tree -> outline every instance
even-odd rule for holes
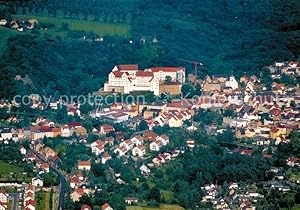
[[[150,191],[149,196],[148,194],[148,199],[151,200],[153,200],[159,203],[160,203],[161,199],[161,194],[159,188],[155,187],[153,187]]]
[[[141,131],[148,130],[149,128],[149,127],[146,121],[144,120],[142,120],[138,126],[138,129],[136,130]]]
[[[165,79],[165,83],[168,84],[172,81],[172,77],[170,76],[166,76]]]
[[[183,97],[188,98],[190,98],[194,96],[195,95],[195,91],[193,86],[191,85],[193,84],[188,83],[184,83],[186,84],[183,84],[181,91],[182,91]]]

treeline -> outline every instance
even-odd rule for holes
[[[8,48],[0,61],[0,74],[1,72],[0,83],[1,87],[0,94],[0,98],[10,98],[17,94],[24,94],[37,93],[49,96],[58,96],[62,94],[72,95],[85,94],[95,91],[102,87],[104,82],[114,65],[121,63],[139,63],[142,68],[148,67],[158,62],[156,54],[157,47],[152,45],[143,45],[138,42],[131,45],[128,41],[121,37],[104,37],[104,43],[69,38],[62,40],[59,38],[53,38],[36,34],[29,34],[25,35],[20,35],[8,40]],[[16,75],[20,75],[23,80],[15,80]]]

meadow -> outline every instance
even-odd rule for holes
[[[16,173],[21,173],[22,171],[23,170],[19,167],[15,166],[11,164],[10,164],[0,161],[0,175],[2,176],[9,175],[11,173],[18,174]]]
[[[135,206],[128,206],[127,205],[126,210],[183,210],[184,208],[180,206],[176,205],[171,205],[164,204],[160,205],[160,207],[153,208],[149,207]]]
[[[32,19],[32,18],[37,19],[39,23],[43,23],[54,24],[56,28],[61,28],[62,24],[67,24],[69,28],[69,30],[74,31],[79,31],[92,32],[99,36],[102,35],[112,35],[129,36],[130,32],[130,27],[128,24],[108,23],[99,22],[87,20],[73,19],[69,18],[53,17],[46,16],[32,15],[14,15],[13,18],[20,19],[20,18],[25,20]]]

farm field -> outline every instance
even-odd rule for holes
[[[127,206],[126,209],[129,210],[183,210],[184,208],[180,206],[176,205],[173,205],[161,204],[160,207],[154,208],[149,207],[135,206]]]
[[[56,28],[60,28],[62,24],[68,24],[69,30],[78,31],[93,32],[98,35],[114,35],[129,36],[130,32],[130,26],[126,24],[105,23],[85,20],[74,19],[68,18],[53,17],[34,15],[14,15],[13,18],[19,18],[27,20],[33,18],[37,19],[39,23],[47,23],[54,24]]]
[[[50,193],[48,192],[38,192],[37,195],[36,200],[37,198],[37,210],[50,210],[50,204],[49,206],[50,197]]]

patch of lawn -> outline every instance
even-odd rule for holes
[[[115,35],[128,36],[130,32],[130,27],[128,24],[124,24],[106,23],[93,21],[74,19],[69,18],[51,17],[46,16],[30,15],[15,15],[12,17],[17,18],[21,18],[27,20],[33,18],[37,19],[39,23],[49,23],[54,24],[57,29],[61,28],[62,24],[68,24],[69,30],[78,31],[93,32],[98,35]]]
[[[167,203],[171,202],[174,198],[173,192],[164,190],[161,190],[161,192],[162,196]]]
[[[12,173],[16,174],[17,173],[21,173],[22,171],[22,169],[20,167],[7,163],[0,161],[0,175],[6,175]]]
[[[127,205],[126,210],[183,210],[184,208],[182,207],[177,205],[173,205],[161,204],[160,207],[153,208],[149,207],[135,206],[128,206]]]

